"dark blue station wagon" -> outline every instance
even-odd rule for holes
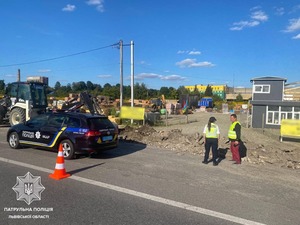
[[[98,153],[105,150],[114,148],[118,146],[118,129],[117,125],[112,123],[106,116],[100,115],[93,115],[84,113],[70,112],[52,112],[50,113],[46,113],[33,118],[24,123],[15,125],[10,128],[7,133],[7,140],[11,148],[16,149],[26,146],[37,148],[51,149],[57,151],[60,144],[62,144],[64,156],[65,159],[72,159],[78,154],[85,154]]]

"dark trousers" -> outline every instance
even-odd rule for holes
[[[212,149],[213,161],[213,163],[217,163],[218,153],[218,138],[206,138],[205,147],[205,152],[204,161],[207,162],[209,157],[210,149]]]

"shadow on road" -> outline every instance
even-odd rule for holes
[[[117,148],[101,152],[92,156],[93,158],[106,159],[120,157],[126,155],[132,154],[138,151],[144,150],[147,146],[146,144],[134,141],[134,142],[123,141],[123,140],[119,142],[119,146]]]
[[[78,169],[70,171],[67,172],[70,173],[72,175],[74,175],[75,174],[83,171],[86,170],[99,166],[103,164],[106,164],[104,163],[101,163],[93,165]]]

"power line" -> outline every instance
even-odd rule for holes
[[[57,57],[46,59],[34,61],[28,62],[20,63],[5,65],[0,65],[1,68],[8,67],[24,65],[39,63],[43,62],[56,60],[60,59],[74,56],[82,54],[84,54],[95,51],[103,49],[110,47],[114,47],[118,45],[118,42],[117,44],[113,44],[106,46],[93,49],[76,53],[71,54]]]

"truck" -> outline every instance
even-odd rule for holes
[[[4,97],[0,101],[0,124],[8,122],[12,126],[16,124],[23,123],[31,118],[40,114],[46,112],[48,106],[47,102],[47,98],[46,89],[48,85],[48,78],[46,77],[32,76],[34,77],[27,77],[27,80],[23,82],[19,81],[8,84],[6,88]]]

